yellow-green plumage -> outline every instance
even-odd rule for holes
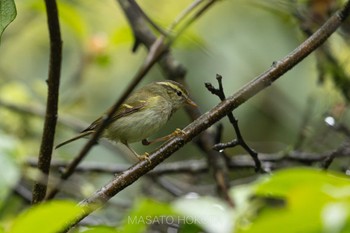
[[[155,133],[165,125],[174,112],[186,103],[196,107],[194,102],[189,98],[188,93],[182,85],[173,81],[167,81],[155,82],[147,85],[131,94],[129,98],[124,102],[114,115],[110,124],[104,131],[103,136],[104,137],[112,141],[119,141],[128,146],[128,143],[131,143],[143,140]],[[98,127],[101,124],[102,118],[99,118],[77,136],[58,145],[55,147],[57,148],[66,144],[93,133]]]

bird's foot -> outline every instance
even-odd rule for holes
[[[186,134],[185,131],[181,130],[183,129],[177,128],[176,128],[174,132],[171,134],[174,136],[184,136]]]
[[[148,164],[151,164],[151,161],[149,157],[149,153],[145,152],[143,155],[139,155],[138,158],[140,161],[146,160],[150,163]]]
[[[182,130],[178,128],[176,129],[175,130],[175,131],[168,135],[158,138],[155,139],[151,141],[146,140],[148,139],[143,139],[142,142],[143,145],[149,145],[154,143],[168,140],[173,137],[180,136],[184,136],[186,133]]]

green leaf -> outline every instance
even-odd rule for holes
[[[62,24],[62,26],[68,26],[68,27],[78,38],[83,39],[87,34],[87,27],[86,20],[84,20],[82,16],[77,9],[76,5],[70,1],[57,1],[59,13],[60,24]],[[45,6],[44,1],[32,1],[31,6],[33,9],[41,13],[45,14],[46,10]]]
[[[162,203],[149,199],[143,199],[135,205],[134,209],[128,214],[124,220],[120,232],[131,232],[136,233],[140,232],[145,232],[148,226],[154,224],[162,224],[171,223],[175,222],[176,218],[176,214],[172,209],[170,205],[166,203]]]
[[[20,176],[20,172],[15,160],[16,155],[17,151],[17,142],[13,138],[6,136],[2,135],[0,131],[0,169],[1,173],[0,184],[0,209],[4,202],[4,201],[9,193],[13,186],[15,186]]]
[[[0,38],[5,28],[15,19],[17,12],[16,14],[16,9],[15,4],[13,0],[0,0]]]
[[[28,209],[18,216],[14,221],[8,232],[9,233],[40,232],[41,233],[56,233],[62,230],[69,225],[70,222],[79,217],[82,213],[83,209],[72,202],[62,201],[52,201],[35,206]]]
[[[280,232],[282,228],[284,233],[311,232],[334,232],[341,233],[350,232],[350,183],[349,178],[342,174],[306,168],[296,168],[283,170],[275,173],[270,176],[266,176],[255,184],[252,190],[252,196],[248,201],[249,203],[238,219],[236,226],[236,232],[256,233],[261,232]]]
[[[173,206],[175,210],[183,215],[184,223],[188,224],[201,226],[206,232],[227,233],[231,232],[233,227],[234,221],[233,222],[234,216],[233,210],[221,201],[212,197],[202,197],[198,198],[184,198],[176,200]]]
[[[179,231],[175,231],[173,232],[186,233],[192,233],[203,232],[203,228],[202,228],[199,226],[195,224],[184,224],[179,226]]]
[[[320,192],[322,188],[328,185],[335,188],[350,187],[350,181],[348,177],[340,173],[326,172],[317,169],[303,168],[297,168],[293,169],[288,169],[277,172],[270,177],[263,178],[261,182],[257,186],[255,193],[258,195],[285,196],[292,196],[290,193],[297,190],[306,188],[314,192]],[[336,191],[334,188],[332,191]]]
[[[58,6],[60,14],[60,18],[65,24],[69,26],[69,27],[75,35],[81,39],[83,39],[87,34],[87,25],[81,14],[80,14],[75,5],[70,3],[70,1],[65,2],[63,1],[58,1]]]
[[[97,227],[93,227],[85,231],[82,232],[84,233],[118,233],[118,232],[115,228],[104,226],[99,226]]]

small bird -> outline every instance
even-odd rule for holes
[[[148,152],[143,155],[138,155],[129,145],[129,143],[140,141],[145,145],[167,140],[182,132],[178,129],[170,134],[152,141],[148,141],[147,138],[148,137],[155,133],[165,125],[176,110],[186,104],[195,107],[197,107],[196,103],[190,99],[187,91],[184,86],[174,81],[168,80],[150,83],[131,94],[121,106],[117,110],[112,117],[111,122],[106,128],[101,136],[117,143],[119,141],[125,145],[139,160],[148,159]],[[64,145],[86,136],[93,134],[99,127],[103,120],[101,116],[78,135],[57,145],[56,149]]]

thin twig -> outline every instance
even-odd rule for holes
[[[154,28],[159,32],[165,37],[167,37],[168,33],[163,30],[148,17],[148,16],[137,3],[135,0],[118,0],[123,9],[126,14],[128,19],[132,19],[138,16],[146,21]],[[137,48],[138,49],[139,45],[144,43],[143,37],[137,36],[139,35],[138,31],[142,31],[142,35],[144,32],[144,28],[149,28],[145,25],[142,24],[146,23],[143,20],[138,22],[138,21],[129,20],[130,24],[132,25],[131,28],[133,30],[134,36],[135,41],[132,50],[132,52],[136,52]],[[153,34],[150,32],[146,33],[149,34]],[[155,41],[155,37],[153,41],[154,42]],[[149,44],[150,48],[151,44]]]
[[[281,162],[285,163],[285,166],[292,166],[296,162],[304,164],[312,164],[325,161],[329,157],[333,155],[337,150],[336,157],[345,157],[349,155],[350,151],[350,144],[345,141],[338,148],[320,153],[312,153],[297,151],[299,150],[268,154],[261,153],[259,156],[263,168],[265,163],[276,163],[272,166],[275,168],[281,168],[277,163]],[[146,174],[157,176],[186,173],[189,174],[197,174],[206,173],[209,171],[210,167],[204,158],[200,160],[190,160],[173,162],[163,163],[158,166]],[[83,172],[81,173],[90,172],[116,174],[120,173],[128,169],[131,165],[127,164],[115,164],[100,162],[85,162],[76,167],[76,172]],[[255,163],[251,159],[251,155],[247,154],[245,155],[235,155],[234,157],[228,158],[227,163],[228,168],[232,170],[240,169],[253,168],[255,167]],[[66,161],[54,160],[50,163],[53,170],[59,170],[67,166],[68,162]],[[28,159],[26,162],[27,165],[33,167],[37,167],[37,161],[33,159]]]
[[[156,175],[151,175],[147,177],[150,177],[152,181],[153,182],[164,190],[168,193],[175,197],[179,197],[184,195],[186,193],[177,185],[176,185],[168,179],[165,177],[160,177]]]
[[[40,149],[38,161],[38,169],[43,174],[39,180],[34,184],[33,191],[33,196],[32,203],[37,203],[42,201],[46,195],[49,172],[55,133],[57,118],[58,102],[60,78],[62,54],[62,45],[59,22],[57,5],[55,0],[45,0],[46,11],[50,38],[50,61],[48,78],[47,82],[48,88],[48,94],[44,126]]]
[[[135,6],[134,10],[138,10],[142,15],[147,22],[156,30],[163,35],[166,36],[169,34],[165,31],[155,23],[150,18],[136,2],[137,1],[131,0],[128,1],[135,3],[134,7]]]
[[[26,187],[23,183],[24,182],[20,180],[17,184],[13,189],[13,193],[12,196],[14,194],[18,196],[27,204],[31,204],[32,198],[32,190]],[[6,203],[8,201],[3,201],[3,203]]]
[[[192,173],[190,174],[200,173],[208,171],[207,165],[205,160],[188,160],[182,161],[168,163],[164,163],[157,167],[153,170],[148,173],[154,175],[164,175],[184,173]],[[76,167],[76,172],[86,172],[107,173],[114,174],[122,172],[126,170],[130,167],[130,164],[115,164],[100,162],[85,162]],[[60,170],[68,165],[68,161],[53,160],[51,164],[51,168],[55,170]],[[30,159],[29,158],[26,162],[27,165],[33,167],[37,167],[37,161]]]
[[[321,166],[323,169],[327,170],[335,158],[340,156],[345,155],[349,156],[350,154],[350,144],[349,142],[345,142],[342,146],[334,150],[326,156]]]
[[[297,151],[288,151],[285,153],[260,154],[260,158],[262,165],[262,169],[266,171],[271,171],[283,168],[305,165],[320,164],[325,169],[329,168],[324,166],[328,159],[341,158],[339,157],[347,158],[350,154],[350,144],[345,140],[338,148],[321,153],[309,153]],[[185,186],[174,183],[166,177],[162,177],[163,175],[180,174],[185,173],[189,175],[206,174],[211,168],[206,161],[207,160],[190,160],[166,163],[162,163],[150,172],[146,174],[146,178],[151,178],[154,182],[169,193],[175,196],[182,195],[187,192]],[[115,174],[121,173],[127,169],[128,165],[126,164],[117,164],[89,162],[85,162],[76,168],[76,172],[93,172]],[[250,169],[255,167],[255,163],[251,160],[251,156],[249,154],[245,155],[237,155],[228,159],[226,164],[231,171],[237,172],[237,169]],[[82,185],[81,183],[69,183],[61,190],[74,195],[75,196],[79,196],[76,187]],[[50,167],[54,170],[58,170],[67,165],[67,161],[57,161],[53,160]],[[28,166],[36,167],[38,162],[33,159],[30,159],[26,161]],[[223,187],[229,187],[239,181],[230,179],[229,185]],[[26,199],[28,195],[23,195],[26,193],[21,192],[21,193]],[[254,177],[252,173],[249,177]],[[225,198],[225,193],[221,191]]]
[[[347,137],[350,138],[350,131],[349,126],[348,128],[345,124],[338,122],[336,122],[332,125],[328,125],[332,128],[338,132],[341,133]]]
[[[233,147],[239,145],[250,154],[255,163],[255,170],[258,172],[262,171],[261,168],[261,163],[258,157],[258,154],[251,148],[247,145],[240,131],[240,129],[238,125],[238,121],[234,116],[232,112],[228,112],[227,116],[235,131],[237,139],[234,140],[228,143],[218,143],[213,146],[213,149],[219,151],[226,149],[224,148]],[[218,82],[219,86],[219,88],[218,89],[212,86],[212,84],[208,83],[205,84],[206,88],[213,94],[218,96],[222,102],[223,101],[227,98],[226,97],[223,89],[222,80],[222,76],[217,74],[216,78]]]
[[[170,25],[167,30],[169,35],[180,23],[182,21],[198,6],[202,3],[203,3],[203,0],[196,0],[190,4],[186,9],[181,12],[179,16],[175,18],[175,19]]]
[[[204,13],[215,3],[219,1],[215,0],[209,0],[206,4],[195,13],[191,18],[186,21],[183,26],[179,28],[176,35],[171,39],[173,43],[174,42],[192,23],[193,23]],[[194,9],[191,4],[189,10]],[[195,3],[194,6],[196,6]],[[176,26],[175,24],[174,27]]]

